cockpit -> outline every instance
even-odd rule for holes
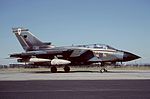
[[[108,45],[104,44],[90,44],[88,45],[77,45],[77,47],[82,47],[89,48],[93,48],[106,49],[116,50],[116,49]]]

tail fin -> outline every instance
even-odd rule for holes
[[[12,28],[13,32],[13,34],[14,32],[16,36],[22,46],[25,51],[33,51],[38,50],[41,48],[39,47],[46,48],[50,48],[50,46],[47,46],[51,44],[52,43],[45,43],[41,41],[31,33],[28,29],[22,28]]]

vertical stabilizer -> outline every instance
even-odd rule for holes
[[[41,41],[31,33],[28,29],[22,28],[12,28],[13,32],[13,34],[14,32],[16,36],[22,46],[25,51],[30,51],[39,50],[40,47],[46,45],[46,43],[44,43]],[[47,45],[46,47],[48,47]]]

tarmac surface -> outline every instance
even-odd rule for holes
[[[0,71],[0,81],[12,81],[29,80],[116,80],[139,79],[150,79],[150,70],[108,70],[110,71],[103,73],[98,72],[100,71],[72,71],[68,73],[64,73],[63,71],[58,71],[58,73],[51,73],[48,69],[40,70],[34,70],[34,69],[30,71],[18,70],[16,72],[16,70]]]
[[[109,72],[105,73],[101,73],[97,71],[72,71],[69,73],[65,73],[61,71],[57,73],[50,73],[49,71],[41,70],[33,70],[29,71],[19,70],[16,71],[12,70],[4,71],[6,70],[0,70],[0,99],[150,99],[150,70],[109,70]]]
[[[0,99],[150,99],[150,80],[44,80],[46,81],[40,80],[32,80],[28,81],[0,81]]]

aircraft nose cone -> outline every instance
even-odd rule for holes
[[[140,58],[142,58],[134,54],[128,52],[124,52],[123,59],[125,61],[129,61],[134,60]]]

